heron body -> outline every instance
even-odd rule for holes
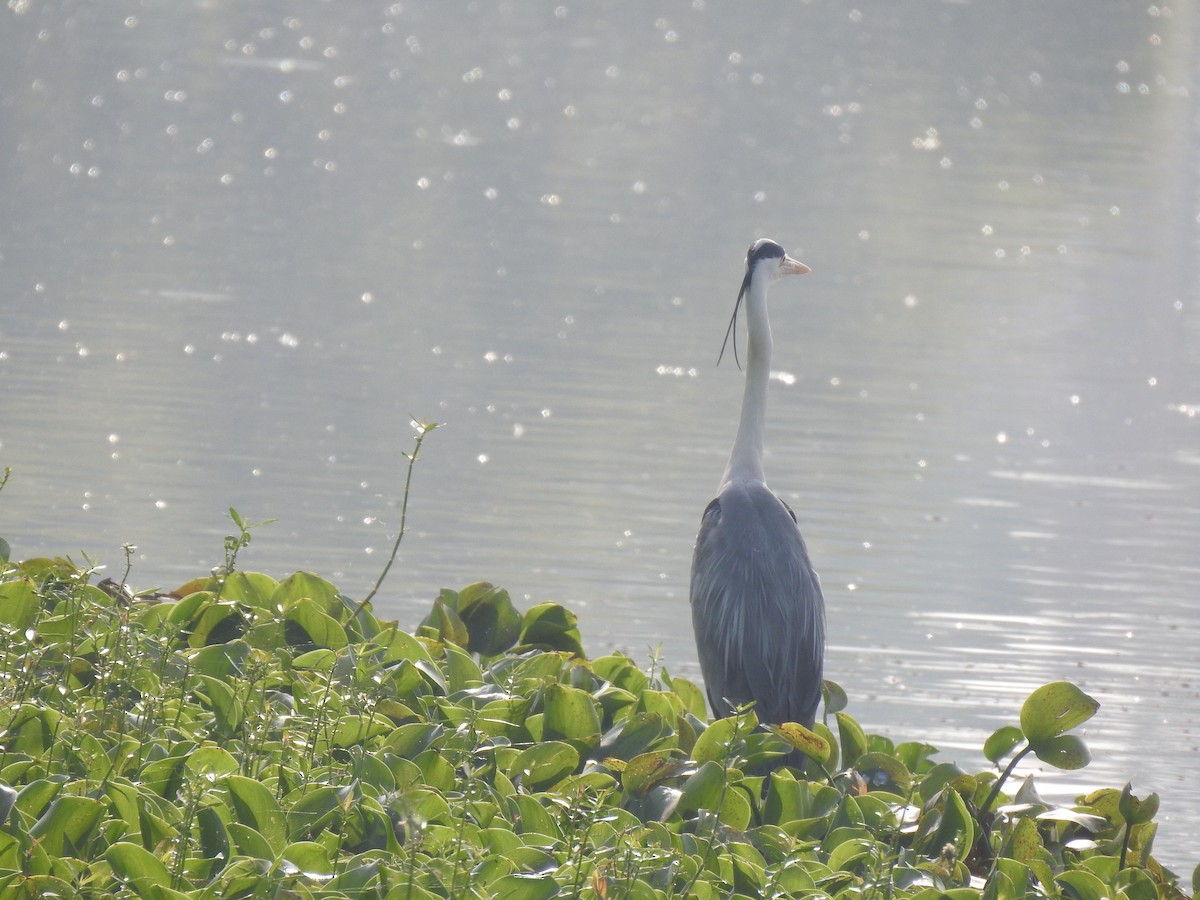
[[[767,723],[799,722],[811,728],[820,701],[825,640],[824,599],[793,511],[767,487],[762,466],[772,341],[766,303],[768,285],[782,276],[809,272],[808,267],[787,256],[780,244],[764,239],[755,242],[748,251],[746,273],[729,328],[735,332],[738,310],[744,298],[749,336],[745,386],[738,433],[715,499],[706,507],[696,541],[691,576],[690,602],[697,649],[710,705],[716,717],[729,715],[735,707],[753,702],[758,720]]]

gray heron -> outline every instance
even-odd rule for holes
[[[766,486],[763,457],[772,340],[767,307],[768,285],[784,276],[808,273],[810,267],[788,256],[777,242],[760,238],[747,251],[745,274],[725,338],[733,334],[736,354],[736,321],[743,299],[748,330],[748,354],[740,419],[733,447],[716,496],[705,509],[696,542],[691,573],[690,602],[698,654],[710,706],[717,717],[729,716],[736,707],[752,702],[760,723],[797,722],[811,728],[821,698],[825,641],[825,613],[822,590],[792,509]]]

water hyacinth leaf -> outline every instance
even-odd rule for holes
[[[752,771],[783,761],[791,750],[790,742],[774,731],[753,730],[744,736],[739,753],[739,765]]]
[[[908,793],[912,780],[911,774],[901,761],[895,758],[881,753],[865,753],[855,762],[854,769],[864,778],[869,790],[880,790],[903,796]]]
[[[1159,797],[1157,793],[1150,793],[1145,799],[1140,799],[1133,795],[1131,783],[1127,783],[1121,793],[1118,806],[1120,814],[1126,823],[1134,825],[1150,822],[1157,813],[1159,806]]]
[[[216,737],[225,738],[234,736],[244,721],[244,713],[241,703],[228,683],[208,675],[198,675],[199,686],[195,691],[196,696],[213,712]]]
[[[469,635],[467,650],[486,656],[493,656],[509,649],[515,644],[521,632],[522,620],[520,613],[514,607],[508,592],[484,581],[468,586],[459,592],[457,613],[467,628]]]
[[[226,643],[206,646],[189,653],[190,664],[193,671],[227,681],[243,673],[251,651],[250,645],[243,640],[232,640]]]
[[[431,787],[444,792],[453,791],[456,781],[456,773],[454,768],[439,751],[427,750],[417,756],[415,760],[422,773],[424,783]]]
[[[679,774],[683,769],[682,761],[673,757],[673,752],[667,749],[640,754],[630,760],[621,775],[621,783],[630,794],[642,793],[664,780]]]
[[[674,676],[668,679],[664,673],[664,682],[679,699],[683,701],[684,710],[703,719],[709,710],[704,702],[704,693],[699,686],[685,678]]]
[[[423,634],[428,634],[445,643],[451,643],[464,648],[469,642],[469,631],[455,610],[450,607],[443,598],[438,598],[434,603],[430,612],[421,623],[421,630]]]
[[[722,762],[729,758],[738,738],[738,721],[733,717],[715,720],[698,736],[692,754],[693,761],[701,764],[711,761]]]
[[[193,741],[184,741],[172,746],[167,756],[155,759],[145,764],[140,771],[138,779],[143,787],[161,797],[168,799],[175,797],[182,785],[187,761],[190,755],[199,745]]]
[[[287,865],[294,868],[296,872],[317,880],[332,876],[335,871],[327,849],[320,844],[308,841],[298,841],[290,844],[285,848],[280,859]]]
[[[107,808],[103,802],[91,797],[63,795],[55,799],[46,811],[30,828],[29,835],[50,857],[73,856],[77,854],[76,848],[81,847],[85,839],[92,837],[92,833]]]
[[[867,740],[865,734],[857,721],[847,713],[839,712],[835,714],[840,739],[841,763],[842,767],[851,767],[867,750]]]
[[[912,773],[920,773],[930,757],[938,753],[938,748],[925,742],[915,741],[908,741],[896,745],[893,755]]]
[[[223,601],[206,603],[192,622],[192,632],[188,638],[188,646],[195,648],[207,645],[222,644],[242,636],[246,629],[246,622],[236,603]]]
[[[17,790],[9,785],[0,783],[0,828],[8,821],[9,815],[14,807],[18,796]]]
[[[822,683],[822,695],[824,703],[825,714],[827,715],[843,711],[848,705],[848,698],[844,689],[836,682],[826,679]]]
[[[680,812],[689,813],[703,809],[716,810],[721,802],[721,796],[726,784],[727,770],[716,761],[707,761],[697,771],[686,779],[682,785],[679,806]]]
[[[576,615],[557,603],[545,602],[534,606],[524,613],[522,628],[518,639],[521,646],[540,647],[551,650],[565,651],[578,656],[583,656],[582,640]]]
[[[273,610],[272,601],[280,584],[269,576],[261,573],[249,573],[238,570],[231,573],[226,577],[222,591],[222,598],[238,601],[250,606],[269,611]]]
[[[628,795],[625,801],[625,808],[636,817],[639,823],[664,821],[674,813],[678,805],[681,793],[679,789],[660,784],[657,784],[640,794]]]
[[[1040,821],[1070,822],[1079,825],[1094,834],[1109,825],[1108,821],[1102,817],[1090,814],[1069,808],[1061,807],[1055,807],[1037,814],[1036,819]]]
[[[345,630],[339,622],[323,610],[318,602],[310,598],[301,598],[287,603],[284,607],[285,632],[291,645],[300,646],[310,643],[319,648],[324,648],[335,651],[343,649],[349,644]]]
[[[547,687],[544,698],[543,737],[548,740],[566,740],[594,746],[600,742],[600,721],[595,702],[590,694],[583,690],[556,683]]]
[[[492,896],[506,900],[547,900],[559,894],[559,885],[550,875],[514,873],[497,878],[490,886]]]
[[[424,644],[411,635],[393,626],[377,634],[373,639],[373,644],[379,647],[380,659],[383,664],[398,662],[402,660],[414,663],[418,661],[432,663],[432,659]]]
[[[0,623],[22,631],[33,625],[42,610],[41,600],[33,585],[25,579],[0,584]]]
[[[1069,731],[1091,718],[1099,708],[1099,703],[1072,683],[1066,682],[1054,682],[1038,688],[1030,694],[1022,706],[1020,713],[1021,730],[1030,744],[1036,745]]]
[[[463,647],[455,643],[445,643],[443,647],[445,656],[446,681],[448,690],[452,693],[458,692],[483,685],[483,674],[478,664]]]
[[[237,773],[240,768],[239,763],[230,752],[223,747],[213,744],[207,744],[197,748],[186,759],[186,767],[198,776],[208,776],[212,775],[221,776]]]
[[[118,842],[111,845],[105,853],[105,858],[117,876],[140,897],[151,898],[155,896],[152,889],[156,887],[170,887],[172,877],[163,862],[147,850],[136,844],[125,842]]]
[[[340,749],[352,748],[364,744],[374,738],[391,732],[393,727],[390,721],[375,712],[368,715],[349,715],[339,717],[332,731],[328,736],[330,746]]]
[[[11,548],[8,542],[0,536],[0,564],[7,564],[11,558]]]
[[[1006,725],[995,730],[985,741],[983,749],[985,757],[994,764],[998,764],[1013,748],[1024,739],[1024,732],[1015,725]]]
[[[1091,760],[1090,752],[1082,739],[1074,735],[1061,735],[1036,742],[1033,746],[1034,753],[1043,761],[1060,769],[1071,770],[1085,767]]]
[[[952,844],[959,859],[965,859],[976,838],[976,825],[962,798],[957,791],[947,788],[941,793],[941,801],[937,806],[924,811],[918,826],[916,843],[926,855],[933,856],[939,855],[947,844]]]
[[[285,607],[290,604],[305,599],[313,601],[322,612],[335,617],[345,608],[339,599],[339,592],[333,584],[311,572],[298,571],[280,581],[271,594],[269,607],[273,609]]]
[[[636,713],[635,715],[617,724],[602,736],[595,756],[629,760],[652,748],[671,733],[671,728],[663,717],[654,713]]]
[[[259,781],[240,775],[229,775],[222,780],[228,792],[232,811],[236,821],[258,832],[273,851],[272,858],[280,852],[287,841],[286,818],[271,790]]]
[[[1108,900],[1112,895],[1107,886],[1095,875],[1083,869],[1079,869],[1062,873],[1055,878],[1055,882],[1070,889],[1069,894],[1076,900]]]
[[[286,815],[286,828],[288,839],[292,841],[306,840],[319,835],[321,831],[331,827],[338,828],[345,811],[345,806],[339,792],[334,788],[326,786],[307,791],[292,804]]]
[[[57,710],[28,703],[22,705],[13,716],[5,729],[5,748],[8,752],[25,754],[35,758],[42,756],[53,743],[60,729],[61,717]]]
[[[823,765],[829,761],[831,749],[829,743],[820,735],[798,723],[790,722],[779,725],[779,733],[788,741],[791,746]]]
[[[745,831],[749,826],[753,811],[749,800],[743,791],[733,789],[726,789],[718,816],[720,822],[724,825],[737,831]]]
[[[554,783],[575,771],[579,763],[579,754],[572,745],[558,741],[546,741],[534,745],[520,752],[509,768],[507,774],[515,783],[520,779],[521,783],[527,787],[533,789]]]
[[[413,722],[399,727],[393,730],[384,743],[384,747],[399,757],[406,759],[413,759],[426,749],[445,732],[445,727],[437,723]]]
[[[204,858],[212,860],[220,860],[222,866],[228,861],[230,854],[230,839],[225,824],[214,805],[202,805],[197,811],[197,824],[201,854]]]

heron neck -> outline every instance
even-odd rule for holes
[[[722,485],[734,480],[765,481],[763,465],[767,396],[772,349],[772,339],[766,304],[766,278],[752,281],[746,297],[746,315],[748,335],[748,352],[743,399],[738,430],[729,461],[722,480]]]

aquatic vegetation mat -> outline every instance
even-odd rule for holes
[[[410,634],[314,574],[299,572],[280,580],[233,567],[250,526],[241,521],[221,573],[164,593],[137,594],[63,558],[0,565],[0,896],[192,898],[665,897],[1045,898],[1146,900],[1182,896],[1181,881],[1152,858],[1157,798],[1115,788],[1092,792],[1065,806],[1045,801],[1015,767],[1030,756],[1064,770],[1087,765],[1090,751],[1075,730],[1097,712],[1097,703],[1071,683],[1041,687],[982,745],[995,770],[965,772],[919,740],[897,743],[859,727],[838,685],[826,683],[824,717],[814,728],[761,729],[752,710],[710,723],[697,685],[619,654],[587,659],[574,614],[553,602],[518,611],[505,591],[485,583],[441,592],[421,625]],[[801,769],[780,764],[796,749],[808,758]]]

